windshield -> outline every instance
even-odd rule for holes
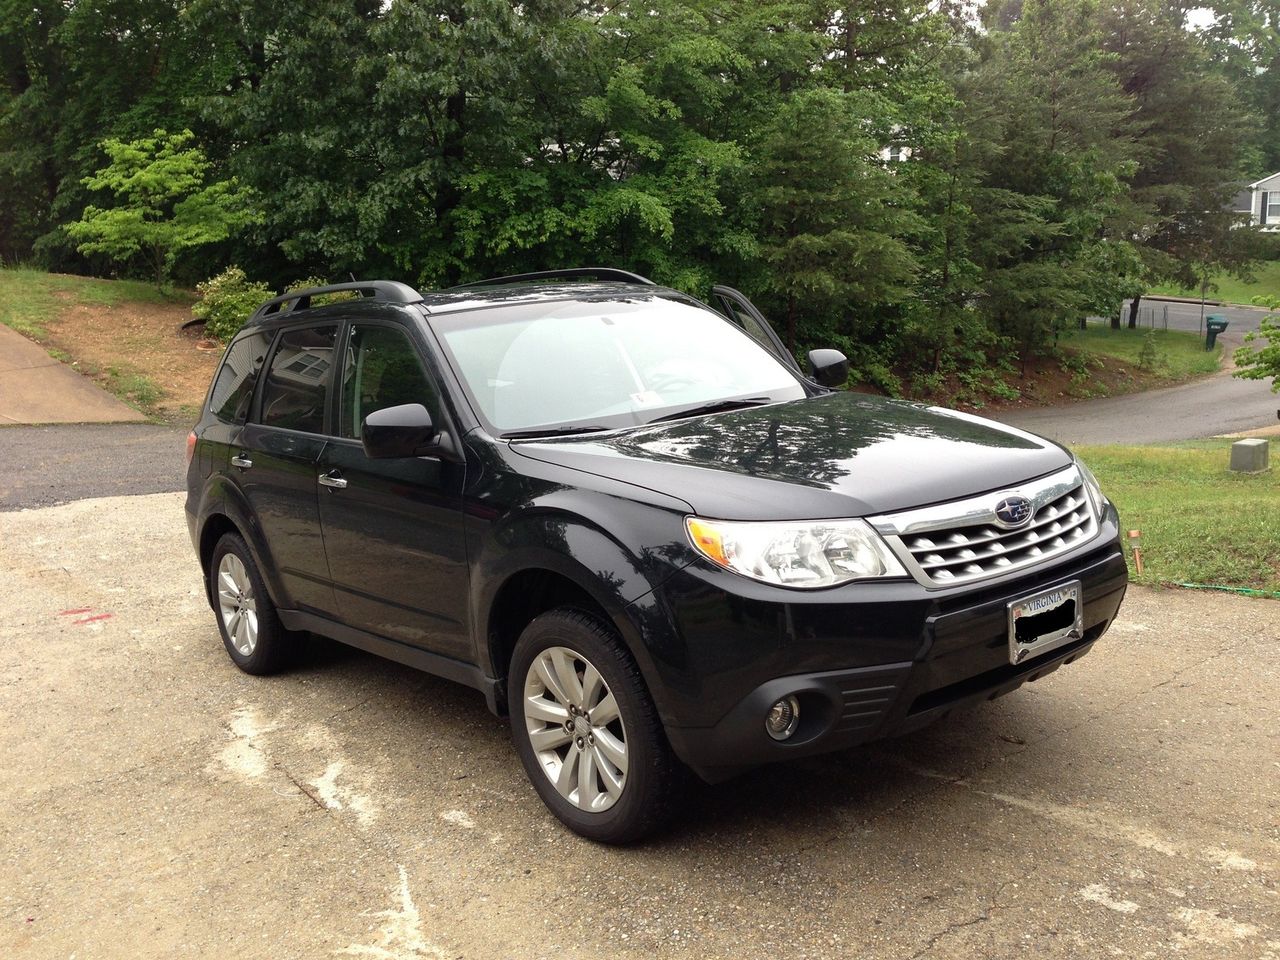
[[[682,410],[726,400],[747,399],[761,403],[797,399],[807,394],[794,374],[746,334],[710,310],[660,297],[640,297],[609,301],[569,301],[529,304],[431,317],[474,405],[496,433],[589,426],[609,429],[652,422]]]

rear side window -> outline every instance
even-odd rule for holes
[[[210,396],[210,409],[219,420],[228,423],[243,423],[247,416],[257,380],[271,342],[270,334],[259,332],[240,336],[231,344],[216,377]]]
[[[340,436],[359,440],[364,418],[377,410],[402,404],[421,403],[436,420],[439,416],[439,407],[433,386],[412,343],[402,331],[388,326],[356,324],[351,330],[343,379],[340,421]]]
[[[260,421],[264,425],[314,433],[324,433],[325,412],[334,363],[337,325],[291,329],[282,334],[272,358],[263,388]]]

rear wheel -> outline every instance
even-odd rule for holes
[[[284,629],[247,545],[238,534],[226,533],[217,543],[209,564],[210,591],[220,632],[228,653],[237,666],[246,672],[259,675],[275,672],[284,667],[296,650],[298,635]]]
[[[609,843],[634,842],[663,824],[673,808],[681,774],[635,662],[613,630],[596,618],[577,610],[556,610],[538,617],[523,631],[513,654],[508,684],[508,704],[514,741],[532,784],[552,813],[583,837]]]

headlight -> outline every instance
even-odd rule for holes
[[[860,579],[907,576],[906,572],[877,533],[862,520],[797,521],[793,522],[729,522],[687,517],[686,526],[691,543],[700,554],[720,566],[747,577],[764,582],[799,588],[822,588]]]
[[[1086,491],[1094,510],[1096,519],[1101,520],[1105,507],[1108,502],[1096,478],[1090,469],[1080,460],[1076,458],[1075,463],[1081,474]]]

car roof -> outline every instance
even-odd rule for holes
[[[329,319],[356,311],[362,314],[394,315],[399,307],[416,305],[430,316],[534,303],[563,301],[602,302],[660,297],[691,303],[697,302],[681,291],[652,284],[610,281],[579,282],[520,282],[508,284],[464,286],[418,294],[410,288],[396,284],[396,298],[390,298],[374,294],[317,306],[293,307],[287,304],[275,312],[264,312],[265,304],[246,321],[244,328],[267,329],[306,319]]]
[[[432,315],[531,303],[571,300],[578,301],[614,301],[630,299],[648,299],[656,296],[689,300],[688,295],[670,288],[647,284],[608,281],[604,282],[532,282],[455,288],[424,293],[420,305]]]

